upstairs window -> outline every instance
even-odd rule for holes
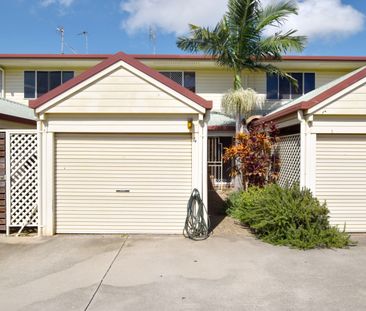
[[[74,71],[24,71],[24,98],[37,98],[41,96],[51,90],[74,77]]]
[[[296,88],[292,85],[290,81],[277,75],[273,75],[267,74],[267,99],[273,99],[277,100],[282,99],[295,99],[315,89],[315,73],[289,73],[293,78],[297,80],[298,84],[298,88]]]
[[[162,71],[164,72],[160,72],[160,73],[186,88],[191,91],[194,92],[196,91],[196,83],[195,72],[191,72],[173,71]]]

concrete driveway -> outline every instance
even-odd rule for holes
[[[300,251],[264,244],[249,235],[214,236],[203,242],[195,242],[176,236],[58,236],[51,238],[0,238],[0,310],[198,310],[366,310],[366,237],[357,238],[360,242],[359,246],[346,250],[326,250]]]

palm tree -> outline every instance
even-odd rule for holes
[[[298,14],[298,9],[294,1],[275,1],[271,4],[264,7],[260,0],[228,0],[228,10],[214,28],[190,25],[190,35],[177,38],[177,46],[183,50],[195,53],[202,52],[215,58],[218,64],[232,71],[234,76],[232,89],[223,97],[222,106],[225,113],[235,116],[236,122],[236,133],[240,131],[242,114],[246,115],[253,110],[259,100],[257,94],[251,89],[243,90],[241,78],[244,71],[260,71],[281,76],[288,79],[296,86],[296,81],[289,75],[274,65],[262,62],[266,60],[281,60],[281,56],[292,50],[299,52],[304,49],[306,38],[302,36],[295,36],[296,30],[290,30],[284,33],[280,28],[289,16],[293,14]],[[271,35],[265,35],[265,31],[270,27],[278,27],[278,32]],[[236,178],[234,184],[237,189],[241,187],[240,178]]]
[[[241,120],[241,114],[248,114],[258,102],[258,95],[251,89],[243,90],[241,78],[244,71],[260,71],[281,76],[288,79],[296,86],[296,81],[289,75],[273,65],[262,61],[267,60],[281,60],[281,56],[290,51],[303,51],[307,37],[301,36],[295,36],[296,30],[291,30],[284,32],[279,29],[291,14],[298,14],[298,9],[294,1],[276,1],[264,7],[260,0],[228,0],[228,10],[214,28],[190,25],[190,35],[177,38],[177,46],[183,50],[195,53],[202,52],[215,58],[218,64],[232,71],[234,75],[233,88],[224,96],[222,101],[223,111],[236,117],[236,128],[239,132]],[[272,35],[265,35],[265,31],[270,27],[278,27],[278,32]]]

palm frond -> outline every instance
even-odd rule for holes
[[[308,39],[304,36],[293,36],[296,32],[295,30],[291,30],[283,34],[281,32],[267,37],[260,40],[259,45],[259,49],[263,55],[270,54],[276,54],[280,55],[292,51],[301,52],[304,48]]]
[[[228,10],[225,16],[227,20],[228,27],[232,38],[232,45],[235,50],[235,54],[237,61],[245,57],[250,57],[251,43],[252,43],[259,39],[259,33],[255,31],[255,27],[257,18],[257,14],[259,5],[259,1],[255,0],[229,0],[228,5]]]
[[[298,15],[298,7],[296,3],[292,0],[274,2],[261,9],[258,15],[258,19],[257,30],[260,31],[269,26],[277,26],[282,24],[286,21],[289,16],[293,14]]]
[[[222,43],[219,38],[215,29],[219,28],[217,25],[213,31],[207,27],[201,27],[194,25],[190,25],[190,34],[187,36],[182,36],[177,39],[177,46],[182,50],[196,53],[200,51],[204,52],[209,55],[215,56],[219,54]]]
[[[259,3],[257,0],[228,0],[228,10],[225,15],[228,21],[230,28],[234,31],[238,31],[241,33],[248,28],[252,27],[257,16],[258,9]]]
[[[250,97],[247,93],[243,98],[240,76],[243,70],[260,71],[278,75],[289,80],[294,87],[298,84],[295,79],[272,64],[264,63],[267,59],[281,60],[281,56],[291,51],[302,51],[306,43],[306,37],[296,35],[296,29],[284,33],[280,31],[274,35],[266,37],[263,36],[264,29],[268,26],[278,26],[285,22],[288,17],[299,12],[294,0],[278,0],[265,7],[261,7],[261,0],[228,0],[228,9],[219,23],[213,28],[190,25],[190,34],[177,38],[177,46],[183,50],[195,53],[201,52],[214,57],[219,65],[232,70],[234,77],[234,89],[240,93],[231,90],[224,98],[224,102],[227,102],[227,110],[223,107],[227,113],[235,108],[232,104],[237,103],[239,113],[243,107],[249,106]],[[245,104],[240,104],[243,99]]]
[[[257,66],[252,70],[255,71],[260,71],[265,72],[271,75],[277,75],[281,78],[287,79],[291,84],[294,88],[298,88],[298,83],[296,79],[291,76],[292,75],[271,64],[265,63],[257,63]]]

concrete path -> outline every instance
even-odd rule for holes
[[[248,235],[215,235],[204,242],[195,242],[176,236],[58,236],[51,238],[0,238],[0,310],[7,310],[170,310],[353,310],[366,310],[366,237],[356,237],[360,242],[359,246],[346,250],[325,250],[299,251],[265,244]]]

